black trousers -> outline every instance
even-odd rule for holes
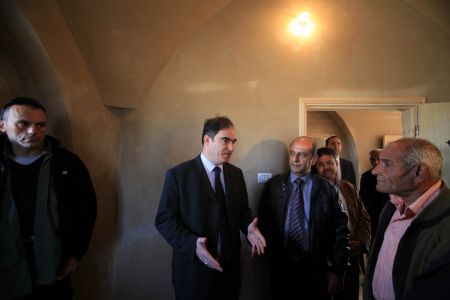
[[[287,254],[282,257],[277,257],[275,261],[271,259],[270,273],[271,277],[272,299],[275,300],[330,300],[331,296],[328,292],[328,285],[326,279],[326,273],[321,266],[316,266],[311,258],[307,255],[297,261],[292,260]]]
[[[344,281],[344,290],[335,296],[335,300],[359,300],[359,291],[360,287],[359,272],[358,256],[350,257],[350,266],[347,270],[345,274]]]
[[[70,275],[67,276],[60,280],[55,281],[53,284],[47,285],[41,285],[37,286],[35,283],[36,276],[35,263],[33,243],[29,241],[23,244],[33,285],[32,290],[32,294],[16,298],[18,300],[69,300],[73,299],[73,290],[71,286],[71,279]]]

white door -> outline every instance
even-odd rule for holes
[[[450,147],[446,142],[450,140],[450,102],[446,102],[444,103],[437,103],[423,104],[419,105],[419,136],[428,140],[435,144],[441,152],[444,158],[443,175],[442,177],[449,188],[450,184]]]

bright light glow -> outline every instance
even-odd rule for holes
[[[311,35],[313,28],[313,24],[310,18],[310,16],[309,12],[302,12],[301,14],[292,21],[291,22],[289,26],[289,31],[296,36],[303,37],[308,37]]]

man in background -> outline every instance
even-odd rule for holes
[[[266,184],[262,195],[259,210],[261,232],[266,237],[272,290],[272,299],[292,300],[296,299],[327,300],[332,298],[342,287],[342,279],[349,259],[347,219],[337,188],[327,180],[311,172],[311,167],[316,160],[315,149],[315,143],[311,137],[302,136],[293,140],[289,146],[289,164],[290,172],[273,177]]]
[[[352,183],[356,187],[356,177],[353,164],[351,161],[345,159],[340,157],[342,149],[342,142],[340,138],[336,136],[332,136],[326,139],[326,147],[330,148],[334,150],[336,154],[336,159],[338,166],[338,178],[343,179]]]
[[[389,199],[389,195],[388,194],[377,191],[376,187],[377,181],[376,175],[372,173],[373,169],[380,163],[379,156],[382,150],[383,149],[374,149],[369,152],[369,160],[372,167],[371,169],[364,172],[361,177],[359,194],[364,204],[366,209],[369,214],[371,223],[371,229],[372,235],[375,235],[377,228],[379,217],[384,206]]]
[[[417,299],[425,299],[429,297],[436,299],[448,299],[450,292],[448,277],[450,273],[450,191],[441,179],[442,173],[443,158],[439,150],[436,146],[424,139],[404,138],[387,145],[380,155],[380,163],[374,168],[373,172],[377,177],[377,191],[390,194],[390,200],[382,212],[375,237],[369,255],[367,270],[364,285],[364,299],[411,299],[420,295]]]
[[[0,299],[61,300],[73,299],[70,274],[75,271],[87,250],[96,218],[96,198],[93,186],[87,169],[77,156],[61,147],[56,139],[46,135],[48,119],[46,109],[36,100],[29,98],[16,98],[5,104],[2,111],[0,125],[0,163],[1,178],[0,205]]]
[[[252,220],[251,212],[249,207],[246,187],[242,171],[229,163],[237,140],[237,135],[233,123],[226,117],[216,117],[205,121],[202,134],[202,153],[195,158],[182,163],[167,171],[159,206],[154,225],[173,248],[172,279],[177,300],[208,300],[213,299],[238,300],[240,285],[240,230],[245,234],[252,247],[252,253],[264,254],[265,241],[257,227],[257,219]]]
[[[359,297],[359,287],[360,289],[359,274],[364,275],[365,267],[363,253],[367,253],[370,245],[371,232],[370,231],[370,219],[358,194],[354,185],[347,181],[343,180],[337,178],[337,166],[334,149],[325,147],[317,150],[317,154],[316,169],[319,175],[327,179],[340,189],[339,190],[342,197],[345,208],[349,221],[348,225],[350,233],[349,241],[350,249],[350,266],[345,273],[344,282],[344,288],[343,292],[337,294],[334,299],[351,300],[357,300]]]

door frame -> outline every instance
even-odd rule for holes
[[[393,97],[389,98],[379,97],[381,98],[369,97],[365,98],[359,97],[357,98],[299,98],[299,118],[298,122],[299,126],[299,136],[306,135],[307,129],[307,111],[325,111],[348,110],[378,110],[401,111],[402,113],[403,137],[417,137],[419,133],[418,130],[418,117],[419,105],[427,103],[425,97]]]

